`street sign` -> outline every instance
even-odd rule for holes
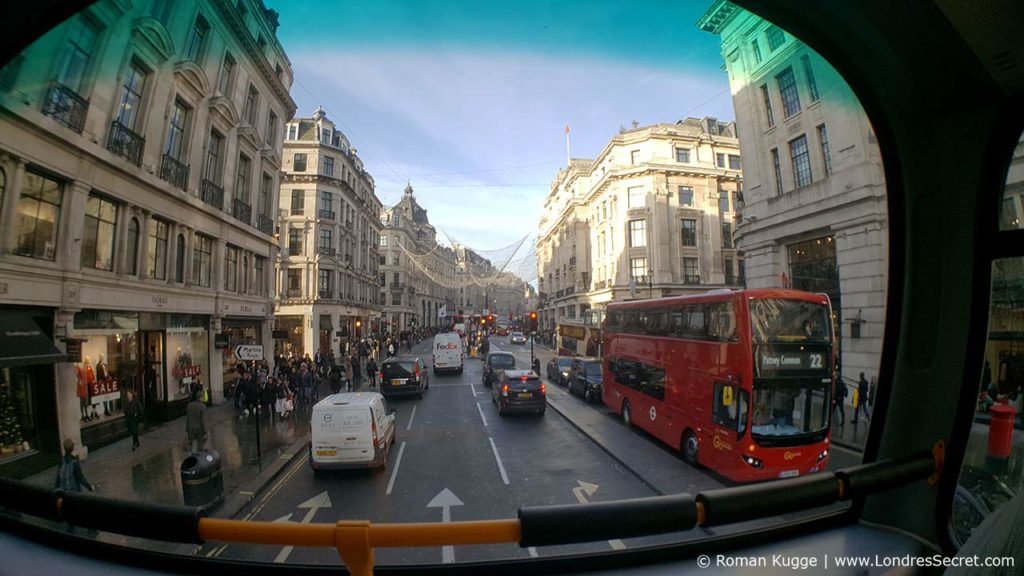
[[[263,345],[238,345],[234,351],[235,356],[238,360],[251,361],[256,361],[264,359]]]

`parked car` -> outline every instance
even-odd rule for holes
[[[359,468],[386,466],[388,452],[396,440],[396,411],[389,407],[384,397],[378,392],[334,393],[314,405],[311,413],[310,464],[315,472],[326,469]]]
[[[546,387],[537,374],[530,370],[514,370],[510,369],[501,371],[500,377],[492,387],[492,402],[496,405],[499,416],[509,411],[522,411],[533,412],[543,416],[546,410]]]
[[[485,387],[490,387],[498,377],[501,370],[515,369],[515,358],[511,353],[505,352],[489,352],[485,358],[483,372],[483,383]]]
[[[567,385],[569,373],[572,361],[572,357],[568,356],[555,356],[547,363],[546,372],[547,376],[550,381],[560,385]]]
[[[512,332],[510,335],[510,343],[515,344],[526,344],[527,340],[526,336],[521,332]]]
[[[568,376],[568,392],[579,394],[587,401],[599,400],[601,396],[601,387],[603,378],[602,371],[602,359],[591,357],[580,357],[572,359]]]
[[[424,392],[429,388],[429,376],[424,361],[417,357],[394,357],[386,360],[381,366],[380,383],[380,392],[386,396],[414,395],[421,399]]]

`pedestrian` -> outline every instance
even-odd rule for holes
[[[862,408],[866,419],[870,419],[870,414],[868,410],[868,395],[869,385],[864,372],[860,372],[860,377],[858,383],[855,411],[853,423],[856,424],[859,422],[859,415]]]
[[[847,387],[840,373],[837,378],[835,398],[833,400],[833,413],[837,408],[841,417],[840,426],[845,425],[845,411],[844,407],[847,394]]]
[[[63,443],[64,455],[60,465],[58,467],[56,482],[56,488],[65,492],[80,492],[83,486],[90,491],[95,491],[97,488],[86,479],[82,470],[79,459],[73,453],[76,443],[70,438],[65,438]]]
[[[340,392],[342,384],[342,376],[341,372],[342,370],[340,366],[334,365],[331,369],[329,377],[332,394],[336,394]]]
[[[372,356],[366,360],[365,367],[367,373],[368,381],[368,387],[371,389],[376,389],[377,366]]]
[[[538,357],[533,358],[532,367],[533,371],[539,378],[541,374],[541,363]]]
[[[140,447],[139,438],[139,430],[143,415],[143,411],[141,405],[135,396],[134,390],[128,389],[126,393],[126,402],[124,406],[124,411],[127,428],[132,437],[132,444],[131,451],[135,451]]]
[[[186,432],[191,451],[194,453],[201,451],[204,447],[207,435],[205,419],[206,407],[201,400],[198,394],[194,394],[186,408]]]
[[[344,361],[344,367],[348,390],[350,391],[354,391],[356,386],[353,378],[354,374],[351,358],[346,355]]]
[[[299,397],[302,405],[309,406],[313,385],[313,376],[310,371],[308,363],[303,363],[300,370],[299,387]]]

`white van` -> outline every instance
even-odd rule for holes
[[[388,452],[396,438],[396,415],[382,395],[376,392],[335,393],[318,402],[313,408],[311,418],[310,462],[313,470],[386,466]]]
[[[445,370],[450,371],[454,371],[461,374],[464,368],[464,352],[462,340],[457,332],[444,332],[436,335],[434,339],[433,348],[433,370],[435,374]]]

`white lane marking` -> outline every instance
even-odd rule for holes
[[[539,555],[536,549],[537,548],[530,546],[532,547],[528,547],[529,556],[534,558],[539,557]]]
[[[399,468],[401,460],[406,444],[407,443],[403,441],[400,446],[399,452],[397,457],[395,463],[389,482],[386,489],[386,495],[391,495],[393,487]]]
[[[489,426],[488,425],[487,421],[483,412],[481,406],[479,402],[477,402],[476,405],[481,418],[485,427]]]
[[[407,431],[411,430],[416,411],[417,405],[414,405],[409,419],[407,427]]]
[[[319,508],[331,508],[331,502],[327,490],[297,506],[299,508],[308,508],[308,512],[301,521],[301,524],[309,524],[312,520]],[[274,561],[276,563],[284,563],[294,548],[291,544],[283,548]],[[280,518],[274,522],[288,522],[288,516]]]
[[[475,385],[471,383],[469,386],[471,389],[472,393],[474,397],[477,397],[477,392],[475,389]]]
[[[612,549],[617,550],[622,550],[626,549],[626,545],[622,541],[618,539],[614,539],[608,541]]]
[[[498,453],[496,446],[492,437],[489,437],[489,441],[491,445],[493,453],[495,457],[502,480],[505,485],[509,485],[509,480]]]
[[[577,480],[578,486],[573,488],[572,491],[577,500],[581,504],[585,504],[589,503],[588,497],[592,496],[599,488],[599,485]],[[612,539],[607,541],[613,550],[622,550],[626,549],[626,545],[619,539]]]
[[[464,505],[462,501],[447,488],[445,488],[435,496],[427,506],[429,508],[442,507],[442,523],[451,523],[450,507],[454,506],[460,506]],[[442,546],[442,562],[446,564],[455,562],[454,551],[454,547],[450,545]]]

